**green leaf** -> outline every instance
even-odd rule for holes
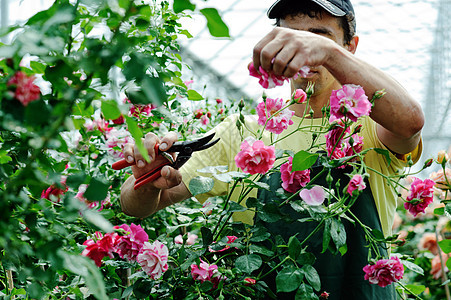
[[[110,182],[101,179],[93,178],[92,178],[83,196],[87,199],[91,201],[100,201],[104,200],[107,196],[108,191],[110,184],[111,186]]]
[[[88,222],[93,225],[97,228],[104,232],[112,232],[113,230],[113,226],[111,223],[95,210],[85,210],[83,214],[84,219]]]
[[[291,259],[296,260],[300,254],[302,250],[302,246],[299,240],[296,236],[291,236],[288,243],[288,252]]]
[[[447,203],[445,207],[444,208],[444,212],[445,216],[449,218],[450,220],[451,218],[451,203]]]
[[[188,38],[192,38],[193,37],[189,31],[185,29],[181,30],[180,29],[179,33],[184,35]]]
[[[105,289],[104,278],[98,267],[94,263],[91,259],[80,255],[75,255],[65,254],[65,265],[66,269],[67,269],[75,274],[82,276],[85,280],[90,292],[99,300],[109,300]]]
[[[384,155],[388,165],[388,167],[391,163],[390,152],[387,150],[379,148],[374,148],[374,152],[375,151],[379,154]]]
[[[142,104],[153,103],[160,105],[164,102],[166,101],[167,97],[165,89],[162,80],[159,78],[146,76],[141,82],[141,85],[142,91],[148,100],[148,102]]]
[[[31,67],[34,73],[39,74],[44,74],[46,66],[42,63],[35,61],[31,61],[30,63],[30,67]]]
[[[424,270],[419,266],[412,262],[405,260],[401,260],[401,261],[405,267],[412,271],[421,275],[424,275]]]
[[[255,253],[264,255],[269,257],[274,255],[274,252],[270,250],[265,247],[254,244],[251,244],[249,247],[250,254],[251,253]]]
[[[303,283],[299,288],[296,294],[295,299],[296,300],[317,300],[319,299],[317,295],[314,292],[312,287],[308,285]]]
[[[448,258],[447,262],[446,260],[446,266],[449,267],[447,268],[451,270],[451,258]]]
[[[262,182],[258,182],[248,179],[244,179],[243,181],[248,184],[248,187],[256,188],[260,189],[264,189],[268,191],[270,191],[270,186],[266,183]]]
[[[245,255],[240,257],[235,261],[235,265],[238,269],[244,273],[249,274],[258,269],[262,264],[262,260],[260,256],[255,254],[251,254],[249,255]]]
[[[295,267],[291,266],[289,267],[284,268],[276,275],[276,280],[277,292],[291,292],[297,289],[298,289],[302,282],[303,276],[304,276],[302,271]]]
[[[445,239],[443,240],[438,242],[439,245],[442,251],[446,253],[450,253],[451,251],[451,240],[449,239]]]
[[[306,152],[308,151],[300,150],[302,151],[300,151],[294,155],[292,165],[292,171],[301,171],[309,169],[316,161],[319,156],[319,154]]]
[[[342,246],[346,244],[346,233],[344,225],[338,220],[333,218],[331,224],[330,229],[330,233],[333,241],[334,241],[337,250],[338,249],[342,247]]]
[[[114,120],[120,117],[121,115],[121,113],[118,107],[118,105],[116,101],[112,100],[106,100],[101,102],[101,110],[103,115],[105,119],[110,120]]]
[[[173,9],[175,13],[179,13],[185,10],[189,10],[194,11],[196,7],[197,6],[193,4],[188,0],[174,0],[173,7]]]
[[[134,140],[135,144],[145,160],[150,163],[150,158],[147,149],[145,148],[142,140],[143,134],[141,130],[136,122],[133,118],[128,116],[124,116],[127,124],[128,130],[132,136]]]
[[[306,265],[302,267],[302,271],[303,271],[306,278],[312,287],[317,291],[319,291],[321,287],[321,283],[319,275],[316,269],[311,265]]]
[[[69,6],[63,7],[60,5],[58,8],[57,12],[49,19],[44,23],[41,29],[43,33],[44,32],[47,31],[52,26],[65,23],[69,23],[73,21],[75,17],[74,11],[73,7]]]
[[[266,240],[270,238],[271,234],[264,228],[262,227],[258,227],[252,232],[252,236],[250,240],[250,241],[255,242],[261,242]]]
[[[372,229],[372,233],[375,238],[381,240],[385,239],[384,235],[383,234],[380,230],[376,229]]]
[[[247,210],[247,208],[233,201],[230,201],[229,204],[230,207],[229,207],[228,211],[231,212],[242,212]]]
[[[276,222],[282,219],[283,216],[279,209],[278,205],[277,205],[273,203],[268,203],[263,207],[258,215],[259,218],[265,222],[267,222],[271,223]]]
[[[13,160],[12,159],[9,155],[8,157],[8,152],[5,150],[0,150],[0,164],[4,164],[9,162]]]
[[[425,291],[426,290],[426,286],[422,285],[407,284],[406,287],[408,290],[416,295],[418,295]]]
[[[68,176],[66,180],[66,184],[70,187],[74,189],[78,189],[79,186],[84,182],[86,178],[86,174],[82,172],[80,172],[78,173],[72,174]]]
[[[323,248],[321,253],[324,253],[329,247],[330,240],[331,238],[330,227],[331,223],[330,219],[326,219],[324,228],[323,237]]]
[[[434,210],[434,214],[439,215],[444,215],[445,213],[445,207],[440,207],[435,209]]]
[[[200,11],[205,17],[207,21],[207,26],[209,30],[211,35],[215,37],[230,37],[228,28],[221,18],[217,10],[213,8],[204,8],[206,9],[201,9]]]
[[[298,264],[303,265],[312,265],[315,263],[316,259],[316,258],[313,254],[309,252],[305,252],[303,251],[299,256],[296,261]]]
[[[188,96],[188,100],[196,101],[205,99],[196,91],[194,90],[188,90],[187,92]]]
[[[200,194],[206,193],[212,190],[214,186],[214,181],[212,178],[206,177],[198,176],[194,178],[189,182],[189,189],[190,191],[193,196]]]
[[[210,229],[206,227],[202,227],[201,230],[202,237],[203,243],[204,248],[205,248],[213,242],[213,235]]]

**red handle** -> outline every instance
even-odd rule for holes
[[[116,162],[112,164],[112,168],[115,170],[120,170],[127,167],[136,164],[133,162],[134,163],[129,163],[124,159],[121,160]]]

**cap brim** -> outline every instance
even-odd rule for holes
[[[347,12],[345,12],[333,4],[325,0],[309,0],[317,4],[331,14],[338,17],[345,16]],[[268,18],[273,19],[278,18],[281,14],[282,2],[286,2],[289,0],[278,0],[268,9],[267,14]]]

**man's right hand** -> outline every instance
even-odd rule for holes
[[[159,150],[165,151],[171,147],[178,138],[176,132],[170,132],[161,139],[153,133],[147,133],[143,139],[144,148],[145,147],[150,158],[150,162],[146,162],[142,155],[134,143],[129,143],[125,145],[123,151],[124,157],[128,163],[135,163],[131,168],[135,179],[136,179],[152,170],[168,160],[160,154],[156,156],[155,149],[155,145],[159,143]],[[182,177],[179,171],[169,166],[164,166],[161,171],[161,176],[154,181],[148,183],[141,188],[168,189],[178,185],[181,183]],[[175,154],[168,152],[174,157]]]

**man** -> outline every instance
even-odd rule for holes
[[[364,147],[375,147],[389,149],[393,161],[389,166],[384,158],[376,153],[366,155],[365,164],[384,174],[392,174],[404,166],[406,154],[410,153],[413,160],[418,160],[421,150],[421,141],[420,132],[424,123],[424,117],[420,106],[399,83],[381,71],[354,56],[359,39],[355,34],[355,24],[354,11],[349,0],[280,0],[275,2],[268,12],[269,17],[275,19],[278,26],[269,33],[254,47],[253,62],[256,69],[260,66],[264,69],[277,75],[292,77],[304,66],[309,66],[310,70],[306,77],[291,80],[291,90],[305,89],[308,82],[314,82],[314,91],[307,108],[306,104],[297,104],[291,107],[295,114],[295,128],[299,122],[305,111],[313,110],[313,123],[323,118],[322,107],[327,106],[332,91],[340,88],[345,84],[362,85],[369,99],[379,90],[385,89],[386,94],[374,104],[370,117],[363,121]],[[128,162],[137,162],[133,168],[133,175],[123,185],[121,199],[122,207],[125,213],[139,217],[146,217],[161,209],[190,197],[189,181],[199,174],[195,171],[205,165],[229,165],[229,171],[237,169],[233,158],[239,150],[239,142],[233,117],[228,119],[214,130],[221,140],[216,146],[198,153],[179,171],[167,166],[162,169],[162,177],[137,190],[133,189],[134,179],[147,172],[166,159],[159,156],[155,158],[154,143],[160,143],[160,150],[168,149],[177,140],[176,133],[170,133],[161,139],[152,134],[146,136],[144,143],[151,158],[149,165],[132,145],[125,146],[124,154]],[[369,205],[361,205],[364,211],[370,204],[374,206],[375,225],[379,225],[386,236],[390,235],[396,206],[395,196],[382,177],[371,173],[369,180]],[[371,287],[360,285],[352,288],[343,284],[343,275],[337,274],[332,276],[328,284],[327,264],[334,261],[333,257],[324,258],[325,266],[319,267],[322,283],[334,290],[335,299],[366,299],[373,299],[394,297],[393,290],[385,290],[381,292]],[[306,148],[311,141],[311,137],[301,134],[292,136],[276,146],[281,149],[289,149],[296,152]],[[211,195],[227,193],[228,185],[216,181],[213,190],[206,195],[195,196],[201,201]],[[362,291],[354,296],[342,295],[348,288]],[[234,219],[250,222],[250,216],[242,215]],[[337,273],[348,273],[345,261]],[[253,124],[257,123],[249,117],[246,122]],[[266,198],[270,195],[259,195]],[[276,232],[279,228],[272,228]],[[356,278],[363,275],[359,273]]]

